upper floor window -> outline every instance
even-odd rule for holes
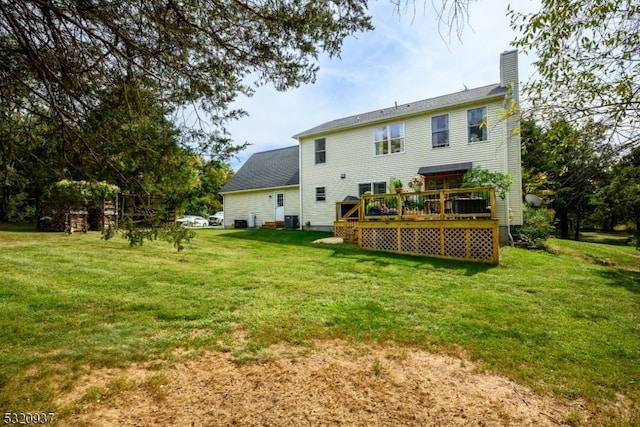
[[[325,187],[316,187],[315,190],[315,197],[317,202],[321,201],[325,201],[326,199]]]
[[[446,113],[445,115],[436,116],[432,117],[431,121],[432,135],[432,148],[445,147],[449,146],[449,117]]]
[[[369,191],[373,194],[377,194],[386,193],[386,182],[382,182],[364,183],[358,185],[359,196],[362,196],[365,192]]]
[[[379,127],[375,129],[374,133],[375,155],[385,155],[393,153],[399,153],[404,152],[404,124],[393,124],[387,126]]]
[[[314,141],[315,145],[315,164],[327,163],[326,162],[326,143],[325,138],[321,138]]]
[[[486,119],[487,111],[486,107],[477,108],[468,110],[468,141],[472,142],[487,141],[487,132]]]

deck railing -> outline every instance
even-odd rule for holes
[[[358,242],[358,248],[385,251],[407,254],[493,263],[499,263],[499,244],[498,221],[495,214],[495,192],[493,188],[483,187],[433,191],[364,195],[358,200],[340,202],[336,203],[336,221],[334,225],[334,235],[345,239]]]
[[[456,219],[495,219],[495,189],[491,187],[477,187],[442,190],[364,195],[359,200],[340,202],[336,204],[336,221],[343,221],[355,220],[356,214],[359,221],[397,220],[433,220]]]

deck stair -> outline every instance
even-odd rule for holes
[[[343,240],[351,242],[358,242],[358,227],[360,212],[361,203],[358,203],[344,215],[342,217],[342,221],[344,221],[344,233]]]
[[[284,221],[271,221],[269,222],[265,222],[263,226],[260,228],[265,229],[280,229],[284,228],[285,224]]]

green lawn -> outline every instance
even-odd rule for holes
[[[640,253],[625,245],[551,240],[555,254],[503,247],[499,266],[360,251],[353,245],[315,245],[310,242],[328,234],[287,230],[197,230],[197,237],[180,253],[164,242],[145,242],[142,247],[130,248],[124,239],[101,240],[98,233],[78,234],[38,233],[26,228],[0,226],[0,409],[13,412],[64,411],[54,407],[54,397],[71,388],[86,367],[123,366],[130,362],[167,357],[177,348],[196,350],[213,349],[231,352],[240,363],[261,358],[266,345],[281,341],[304,345],[317,338],[341,338],[359,341],[394,341],[435,351],[466,355],[479,363],[481,369],[506,375],[543,393],[550,392],[564,398],[583,398],[607,425],[640,423]],[[622,416],[611,404],[624,395],[636,407]],[[238,330],[246,333],[246,342],[235,341]]]

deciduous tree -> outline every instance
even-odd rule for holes
[[[570,222],[573,222],[574,236],[577,240],[581,222],[590,208],[589,202],[592,195],[603,183],[604,174],[613,160],[613,151],[606,141],[604,128],[600,124],[589,121],[582,126],[578,126],[563,119],[556,119],[544,127],[540,127],[530,120],[523,120],[522,133],[524,191],[532,191],[543,197],[547,205],[555,211],[562,238],[569,238]]]
[[[636,248],[640,250],[640,147],[635,149],[630,153],[625,156],[613,167],[609,182],[598,191],[592,198],[592,203],[596,206],[596,210],[602,218],[610,218],[614,219],[616,223],[631,223],[635,229]]]
[[[520,35],[515,39],[515,46],[538,57],[535,63],[539,78],[527,84],[524,91],[532,107],[540,113],[539,118],[552,118],[561,117],[567,120],[584,123],[586,119],[607,125],[611,144],[623,148],[640,145],[640,6],[638,0],[542,0],[540,11],[528,15],[509,8],[512,26]]]

